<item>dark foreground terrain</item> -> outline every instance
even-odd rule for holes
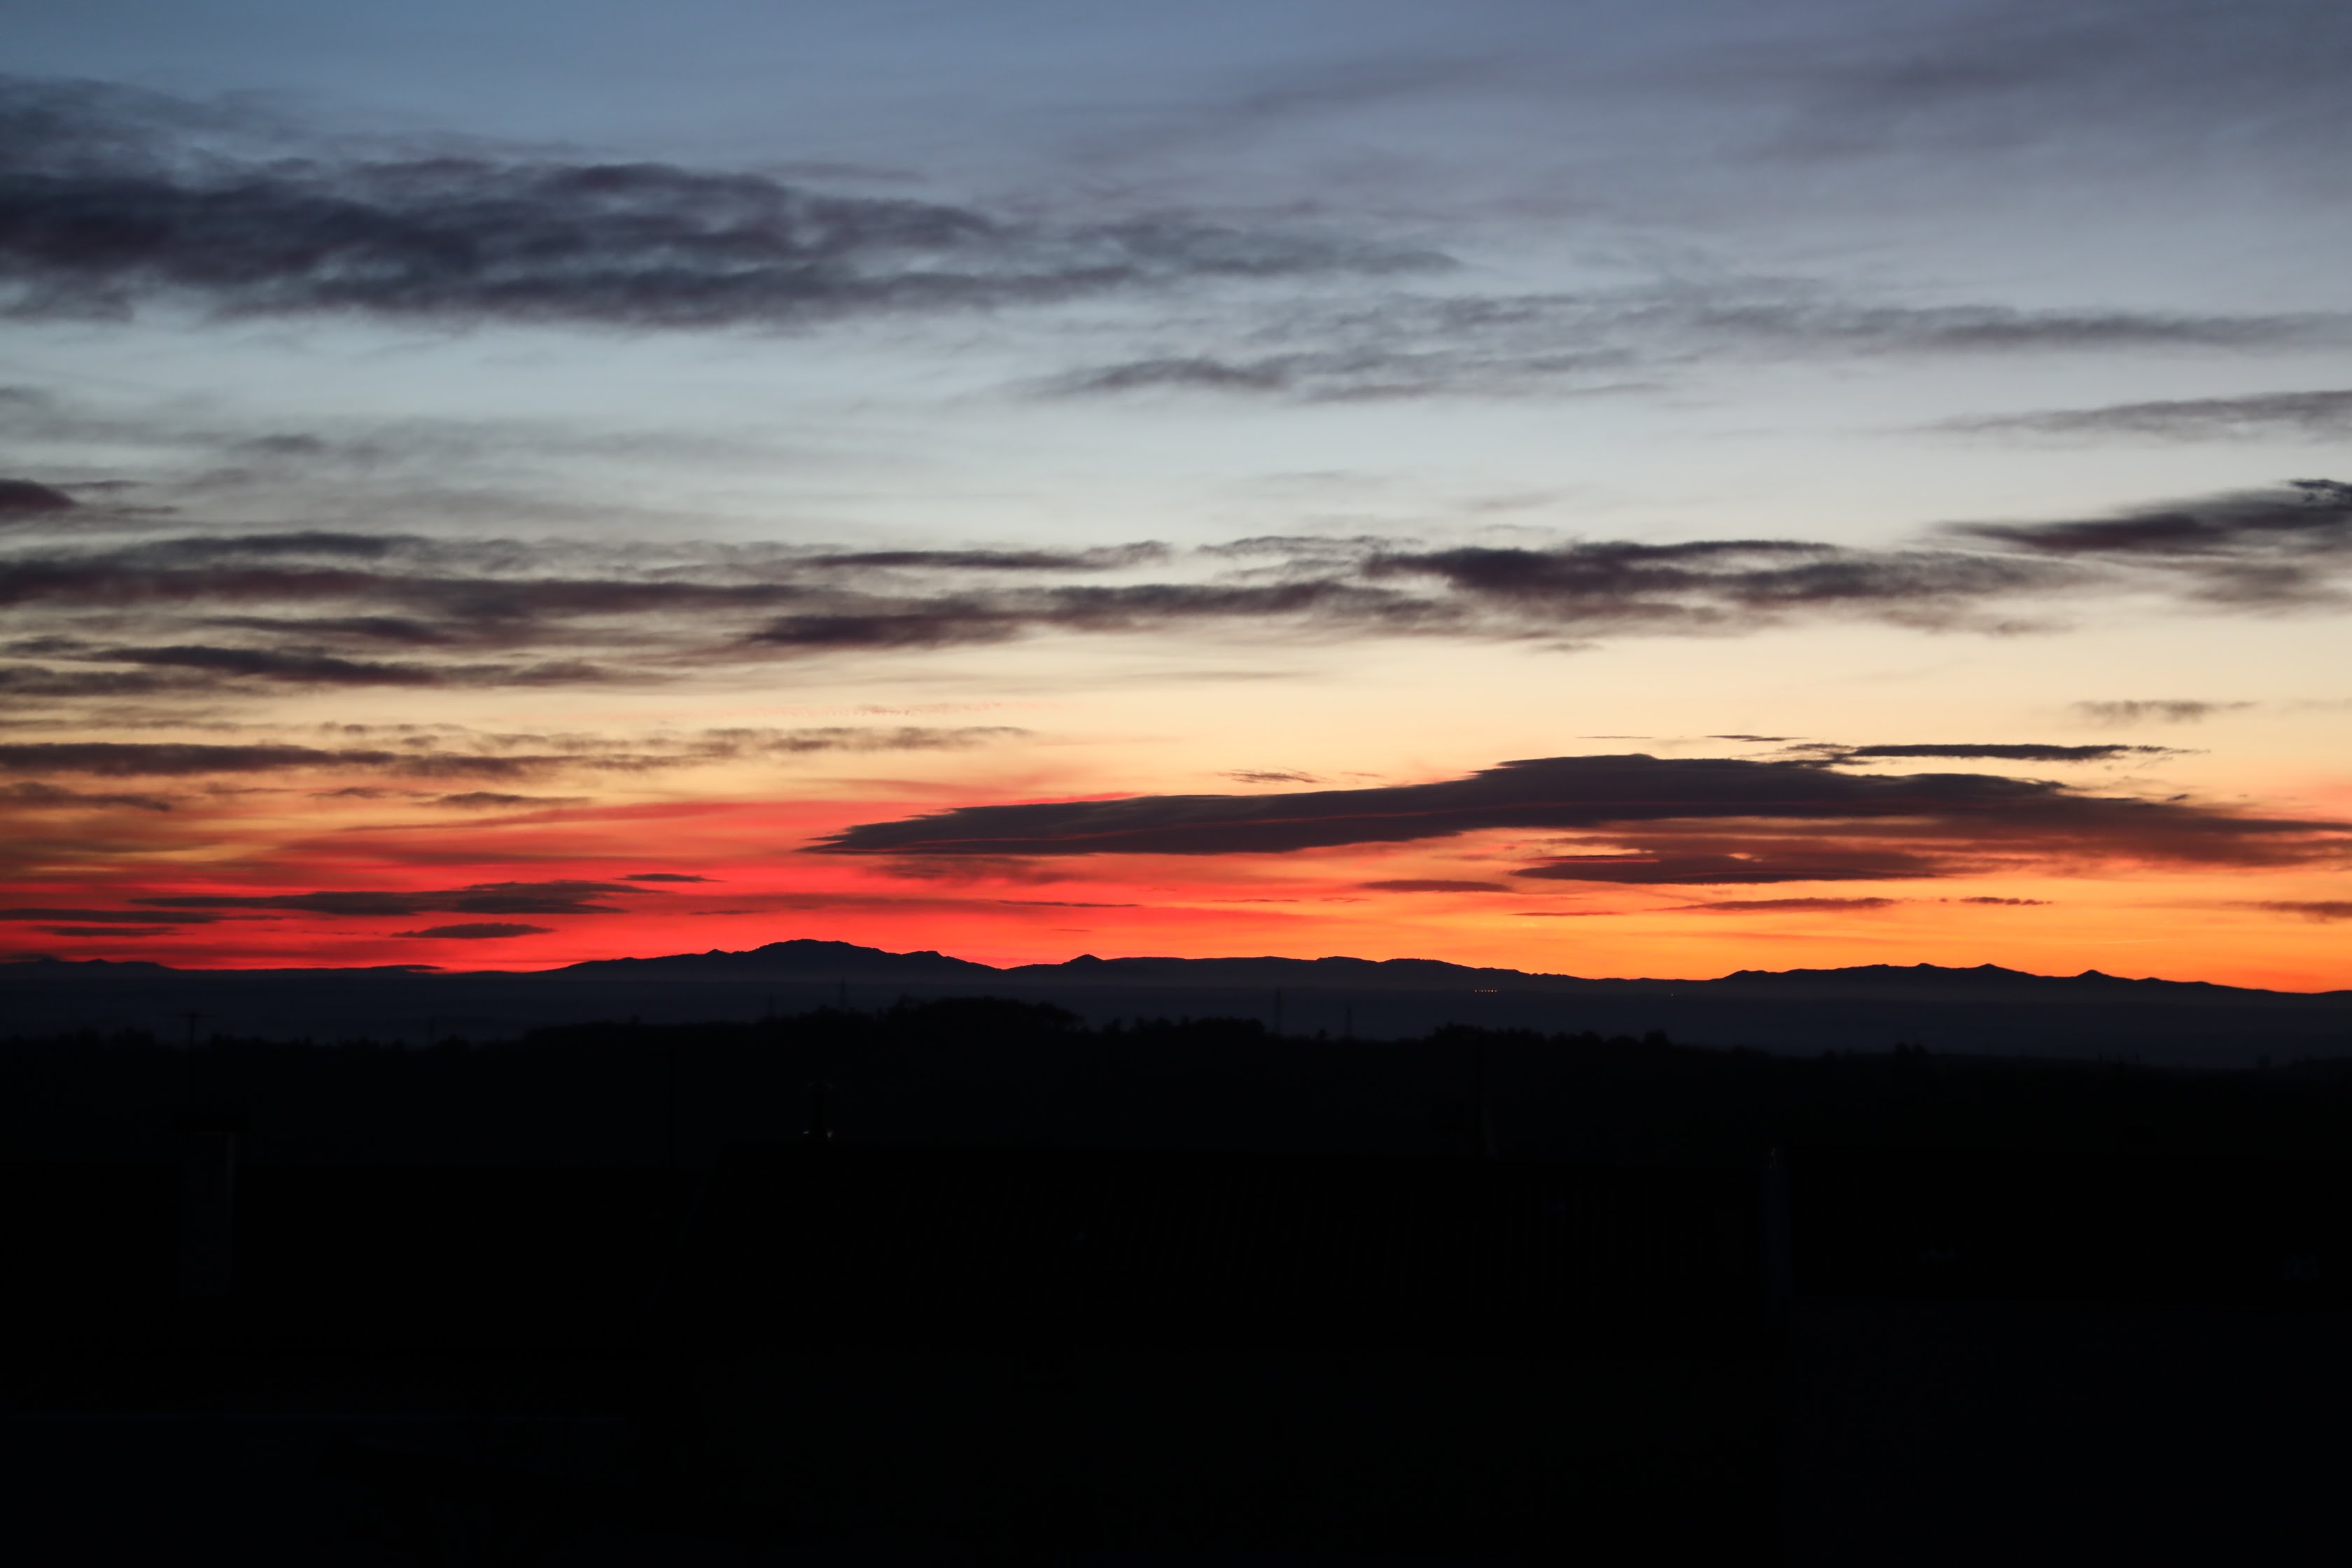
[[[1450,1027],[1407,1038],[1320,1038],[1250,1017],[1089,1026],[1071,1011],[1004,997],[927,1000],[729,1023],[574,1025],[471,1040],[353,1014],[335,1045],[211,1032],[19,1034],[0,1050],[0,1213],[12,1306],[0,1426],[10,1557],[32,1563],[886,1563],[1038,1558],[1087,1562],[2341,1562],[2351,1535],[2338,1503],[2352,1390],[2352,1069],[2323,1059],[2216,1071],[1900,1048],[1796,1054],[1675,1045],[1665,1034]]]

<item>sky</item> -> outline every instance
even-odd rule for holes
[[[405,964],[514,969],[816,937],[1006,963],[1140,953],[1415,956],[1585,975],[1688,976],[1885,962],[2142,974],[2305,990],[2352,986],[2352,9],[2326,3],[1611,3],[793,4],[83,0],[0,23],[0,952],[226,966]]]

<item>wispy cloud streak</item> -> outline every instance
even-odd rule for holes
[[[2352,435],[2352,390],[2320,390],[2220,398],[2134,402],[2084,408],[2043,410],[2012,415],[1979,416],[1945,421],[1935,428],[1957,434],[2040,437],[2056,440],[2139,439],[2165,442],[2275,439],[2329,440]]]

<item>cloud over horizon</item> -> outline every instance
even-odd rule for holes
[[[348,889],[269,894],[186,894],[134,898],[127,901],[141,908],[173,910],[281,910],[337,917],[408,916],[441,912],[494,915],[609,915],[625,912],[622,906],[597,900],[614,895],[643,895],[646,889],[624,883],[559,879],[547,881],[484,883],[454,889],[413,891]]]
[[[395,938],[437,940],[489,940],[550,934],[551,928],[512,922],[463,922],[392,933]]]
[[[1244,795],[1146,795],[1116,799],[971,806],[848,827],[815,845],[819,853],[961,858],[1277,855],[1332,847],[1398,845],[1504,829],[1571,835],[1558,851],[1517,868],[1516,877],[1548,880],[1653,885],[1907,879],[1951,875],[2024,858],[2253,867],[2328,862],[2352,851],[2352,823],[2266,816],[2177,801],[2092,795],[2056,784],[1980,773],[1857,774],[1812,762],[1657,757],[1638,753],[1510,761],[1465,777],[1423,784]]]

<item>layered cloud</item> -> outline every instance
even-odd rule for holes
[[[2179,754],[2175,748],[2141,744],[2069,744],[2025,742],[1921,742],[1843,746],[1829,745],[1803,747],[1830,760],[1849,761],[1942,759],[1989,762],[2089,763],[2156,758]]]
[[[526,936],[549,934],[551,928],[512,922],[461,922],[394,933],[396,938],[431,940],[494,940]]]
[[[2031,437],[2062,440],[2130,438],[2161,442],[2276,439],[2334,440],[2352,434],[2352,390],[2314,390],[2230,397],[2133,402],[2082,408],[2041,410],[2011,415],[1971,416],[1945,422],[1937,427],[1958,434]]]
[[[2072,705],[2073,710],[2084,720],[2105,726],[2124,726],[2150,723],[2193,724],[2220,714],[2248,710],[2255,705],[2246,700],[2219,701],[2188,699],[2128,699],[2082,700]]]
[[[1884,897],[1870,896],[1851,898],[1814,897],[1710,901],[1681,906],[1676,912],[1741,914],[1872,912],[1895,908],[1903,900]]]
[[[77,503],[71,496],[52,487],[26,479],[0,478],[0,523],[21,519],[47,517],[73,510]]]
[[[166,814],[173,808],[170,800],[148,794],[79,791],[40,781],[26,780],[0,785],[0,805],[31,809],[92,809],[126,808]]]
[[[101,910],[24,906],[0,908],[0,921],[26,921],[101,922],[115,925],[164,925],[210,922],[219,917],[211,914],[170,912],[154,910]]]
[[[0,296],[16,317],[130,317],[160,303],[222,316],[353,316],[430,325],[504,322],[643,331],[790,328],[870,314],[1150,301],[1126,320],[1124,353],[1028,379],[1050,396],[1104,397],[1173,391],[1312,401],[1623,392],[1673,383],[1706,360],[2288,349],[2344,342],[2352,324],[2340,311],[2233,313],[1879,298],[1853,287],[1712,269],[1587,290],[1481,291],[1444,243],[1398,242],[1368,217],[1347,228],[1244,216],[1218,222],[1193,210],[1129,211],[1112,201],[1030,201],[1017,210],[817,187],[758,172],[483,151],[363,157],[256,117],[89,82],[0,80]],[[1165,306],[1236,283],[1261,285],[1190,315]],[[2250,419],[2310,418],[2280,407]]]
[[[410,916],[442,912],[486,915],[606,915],[625,912],[622,906],[604,900],[613,896],[643,895],[647,889],[623,882],[553,880],[534,882],[494,882],[441,890],[336,889],[276,894],[197,894],[143,897],[129,900],[133,906],[160,910],[227,910],[289,911],[339,917]]]
[[[0,82],[0,283],[16,315],[118,315],[159,300],[234,315],[334,312],[456,321],[499,320],[631,328],[699,328],[780,324],[856,312],[1045,303],[1192,280],[1435,270],[1444,257],[1291,230],[1235,227],[1169,216],[1060,226],[935,202],[822,192],[756,174],[699,171],[651,163],[594,163],[446,155],[376,161],[241,154],[153,100],[83,83]]]
[[[2172,506],[2137,510],[2114,517],[2021,524],[1969,524],[1954,528],[1954,533],[2040,554],[2073,558],[2163,561],[2194,561],[2285,555],[2339,555],[2352,551],[2352,484],[2326,479],[2297,479],[2280,490],[2236,494]]]
[[[1045,395],[1077,398],[1181,393],[1328,403],[1458,395],[1486,397],[1652,391],[1682,379],[1701,361],[1977,356],[2294,349],[2340,342],[2352,336],[2352,320],[2336,313],[2210,314],[2090,309],[2027,310],[2000,305],[1891,303],[1782,279],[1727,278],[1698,286],[1681,279],[1592,292],[1509,295],[1390,293],[1342,308],[1303,303],[1251,324],[1216,347],[1169,342],[1154,353],[1061,373],[1038,384]],[[1999,418],[1967,423],[1968,430],[2005,429]]]
[[[856,552],[677,543],[650,547],[351,533],[184,534],[91,545],[32,535],[0,554],[0,596],[18,635],[0,647],[0,705],[132,702],[335,689],[417,690],[649,685],[819,656],[953,649],[1044,636],[1438,637],[1580,643],[1612,635],[1731,635],[1813,620],[1858,618],[1936,629],[2027,630],[2058,596],[2161,593],[2210,607],[2265,612],[2336,604],[2352,561],[2352,485],[2318,479],[2089,519],[1952,525],[1925,542],[1874,548],[1772,538],[1411,547],[1352,539],[1258,539],[1181,553],[1149,542],[1075,552],[996,550]],[[955,743],[908,732],[889,744]],[[810,747],[866,743],[811,734]]]
[[[2263,867],[2337,863],[2352,851],[2352,823],[2267,816],[2184,802],[2090,794],[2049,782],[1978,773],[1858,774],[1813,762],[1673,758],[1632,754],[1526,759],[1437,783],[1248,795],[1150,795],[1117,799],[971,806],[846,828],[820,847],[832,854],[926,857],[1232,856],[1405,844],[1506,830],[1561,836],[1515,874],[1538,880],[1648,885],[1708,885],[1893,880],[1959,875],[2021,863],[2166,863],[2210,867]],[[1472,890],[1490,884],[1411,879],[1378,885],[1396,890]]]
[[[2340,577],[2352,557],[2352,485],[2330,479],[2300,479],[2279,490],[2239,493],[2175,506],[2141,509],[2105,518],[2023,524],[1972,524],[1952,532],[2047,559],[2095,563],[2110,571],[2137,573],[2195,601],[2258,609],[2340,602]]]
[[[992,725],[946,728],[916,726],[828,726],[792,729],[738,728],[709,731],[685,737],[609,737],[406,733],[404,745],[323,746],[287,742],[47,742],[0,743],[0,773],[56,773],[101,777],[215,777],[307,773],[375,773],[407,779],[522,779],[566,770],[636,773],[740,760],[836,752],[863,753],[960,750],[1024,735],[1018,727]],[[36,780],[0,787],[0,801],[37,805],[86,803],[169,810],[169,804],[151,796],[87,794]],[[432,804],[462,808],[567,804],[562,799],[471,789],[432,797]],[[359,784],[331,793],[366,798],[383,792]]]

